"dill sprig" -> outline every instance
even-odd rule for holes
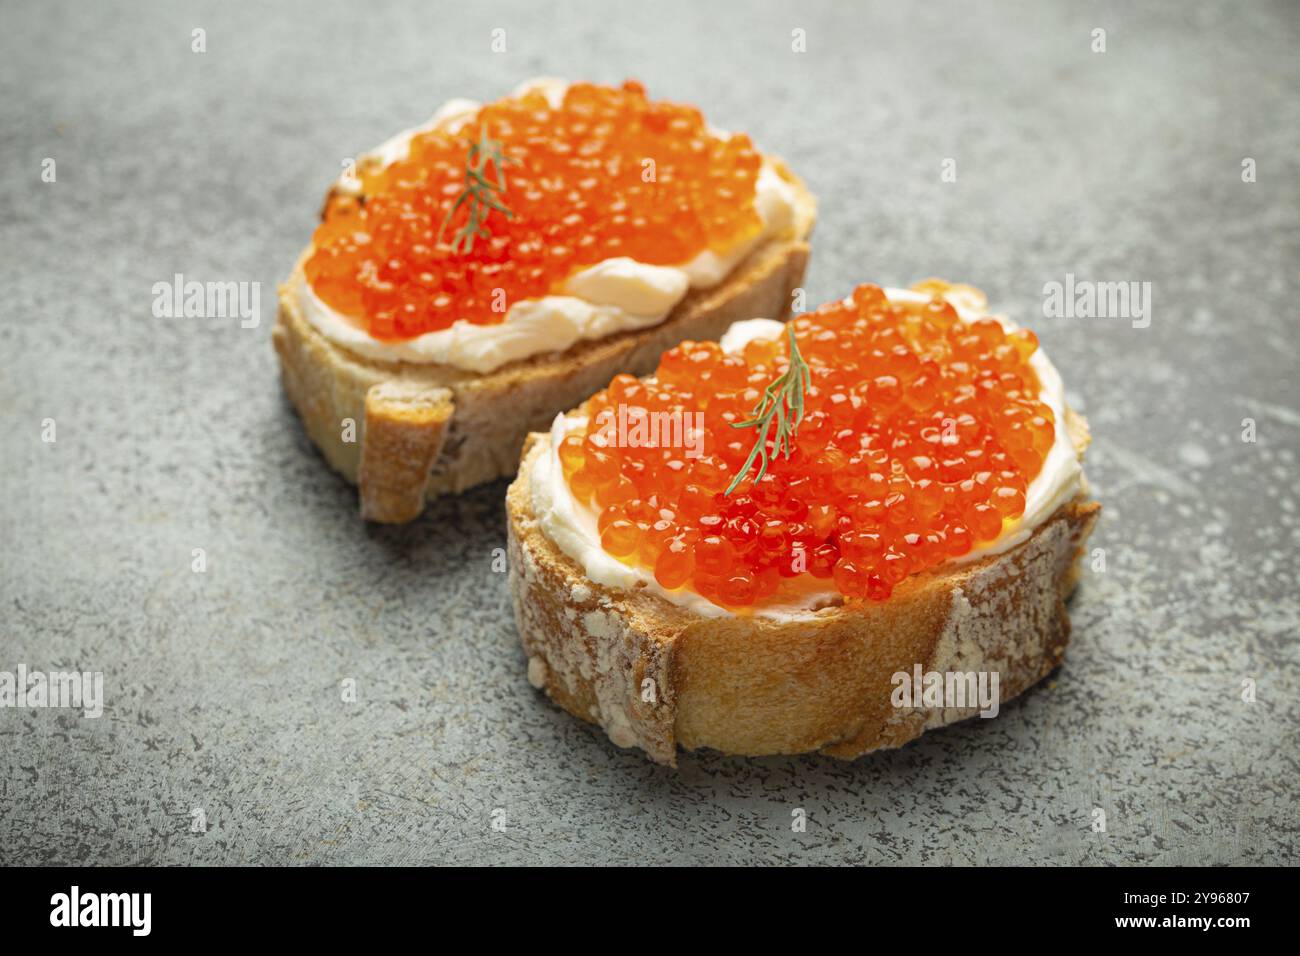
[[[743,467],[733,479],[723,495],[729,496],[749,472],[756,458],[761,459],[756,482],[765,475],[769,461],[768,433],[774,422],[776,428],[772,453],[789,457],[792,437],[796,434],[804,413],[805,394],[811,383],[810,369],[799,352],[792,322],[787,328],[789,335],[789,364],[787,369],[767,386],[761,399],[751,412],[751,418],[745,421],[730,423],[733,428],[758,428],[758,436]]]
[[[485,125],[480,128],[479,141],[468,140],[464,187],[442,221],[437,239],[441,243],[445,230],[462,205],[468,204],[468,216],[466,222],[456,232],[451,243],[453,253],[471,252],[476,238],[489,238],[491,234],[485,225],[492,210],[502,213],[509,220],[515,214],[499,200],[497,194],[506,192],[505,166],[519,161],[503,154],[502,142],[490,138]],[[495,177],[489,178],[485,171],[491,164]]]

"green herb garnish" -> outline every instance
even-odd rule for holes
[[[462,205],[469,204],[467,221],[456,232],[451,243],[453,253],[466,253],[471,251],[476,238],[489,238],[491,234],[485,225],[492,210],[502,213],[509,220],[515,214],[499,200],[497,194],[506,191],[504,167],[519,160],[504,155],[500,141],[489,138],[486,126],[482,126],[478,142],[469,139],[465,175],[465,185],[443,220],[437,238],[441,242],[445,230]],[[490,178],[484,173],[489,163],[493,168],[495,178]]]
[[[729,496],[749,472],[756,457],[761,458],[756,482],[764,476],[769,462],[767,446],[768,433],[774,419],[776,427],[773,449],[773,454],[783,454],[788,460],[792,440],[803,417],[805,392],[811,385],[810,369],[800,354],[792,324],[787,326],[789,336],[789,367],[767,386],[760,401],[751,412],[752,417],[747,421],[730,423],[733,428],[759,428],[758,437],[744,465],[723,494]]]

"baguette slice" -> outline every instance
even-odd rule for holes
[[[753,250],[718,287],[691,290],[664,321],[654,326],[578,343],[566,351],[538,354],[482,375],[446,365],[376,361],[336,345],[315,329],[302,314],[293,292],[310,249],[302,256],[288,282],[279,287],[279,314],[272,338],[280,360],[284,388],[310,436],[333,468],[359,487],[362,517],[378,522],[403,523],[418,517],[428,499],[515,473],[526,435],[547,427],[556,414],[579,404],[621,372],[639,375],[653,371],[662,352],[686,339],[716,339],[735,321],[761,314],[789,318],[793,291],[801,284],[809,253],[808,241],[815,217],[815,199],[780,160],[773,160],[777,172],[796,189],[798,212],[792,234],[770,237]]]
[[[899,671],[997,671],[1002,702],[1020,694],[1061,664],[1071,628],[1064,603],[1076,584],[1083,547],[1101,508],[1082,494],[1062,506],[1017,548],[967,564],[944,567],[904,580],[886,602],[831,605],[803,618],[779,621],[751,616],[704,617],[646,590],[612,589],[596,584],[544,535],[533,512],[529,477],[538,456],[550,453],[550,433],[530,435],[519,474],[507,492],[509,577],[516,621],[528,659],[528,679],[570,714],[601,726],[617,746],[642,748],[655,762],[676,766],[677,746],[752,756],[818,751],[849,760],[876,749],[898,747],[927,730],[975,716],[979,708],[912,710],[891,707],[892,676]],[[1066,428],[1080,457],[1089,440],[1086,422],[1067,408]]]

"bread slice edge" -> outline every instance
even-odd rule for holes
[[[1016,548],[966,564],[950,565],[905,580],[886,603],[832,606],[795,619],[778,621],[751,616],[703,617],[646,590],[611,589],[595,583],[545,536],[533,511],[529,480],[534,462],[551,447],[549,433],[530,435],[520,472],[507,493],[509,580],[516,621],[528,662],[528,679],[566,711],[601,727],[617,746],[640,748],[656,762],[676,766],[678,747],[752,756],[818,751],[843,759],[902,745],[928,730],[976,716],[980,708],[903,708],[892,705],[895,673],[997,673],[1000,704],[1021,694],[1061,664],[1071,629],[1065,602],[1078,580],[1082,550],[1101,509],[1085,492],[1065,503]],[[1080,457],[1088,439],[1086,421],[1067,409],[1067,426]]]

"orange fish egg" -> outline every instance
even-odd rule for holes
[[[653,265],[681,265],[707,249],[723,250],[759,233],[762,224],[752,201],[762,158],[745,134],[720,138],[710,133],[700,112],[690,106],[649,101],[641,84],[629,80],[619,88],[572,84],[557,107],[537,91],[487,104],[457,134],[435,129],[412,138],[408,157],[362,176],[362,200],[340,195],[329,203],[304,269],[314,292],[333,309],[363,321],[372,337],[400,341],[448,327],[459,319],[482,325],[503,322],[510,304],[555,293],[573,273],[607,259],[624,256]],[[453,236],[469,215],[464,205],[443,225],[466,184],[469,143],[483,132],[501,144],[506,188],[495,196],[511,213],[487,212],[487,236],[477,238],[470,249],[453,248]],[[495,180],[491,166],[483,174]]]
[[[802,418],[788,458],[775,452],[775,430],[768,432],[769,466],[760,480],[755,466],[730,494],[726,493],[753,448],[758,429],[732,426],[750,418],[765,385],[789,368],[789,341],[751,342],[740,355],[727,355],[713,342],[685,342],[663,354],[656,375],[643,381],[620,375],[588,404],[589,413],[623,404],[701,413],[705,431],[696,456],[679,449],[603,441],[597,450],[582,428],[568,434],[560,451],[566,479],[577,499],[601,511],[602,543],[610,554],[648,570],[665,589],[688,588],[730,609],[748,607],[807,575],[854,599],[886,600],[899,583],[996,538],[1025,511],[1026,493],[1055,439],[1055,416],[1039,398],[1040,382],[1029,362],[1038,344],[1032,333],[1005,333],[996,319],[962,322],[950,304],[938,298],[917,304],[891,302],[877,286],[859,286],[849,303],[835,301],[793,321],[799,349],[811,375]]]

